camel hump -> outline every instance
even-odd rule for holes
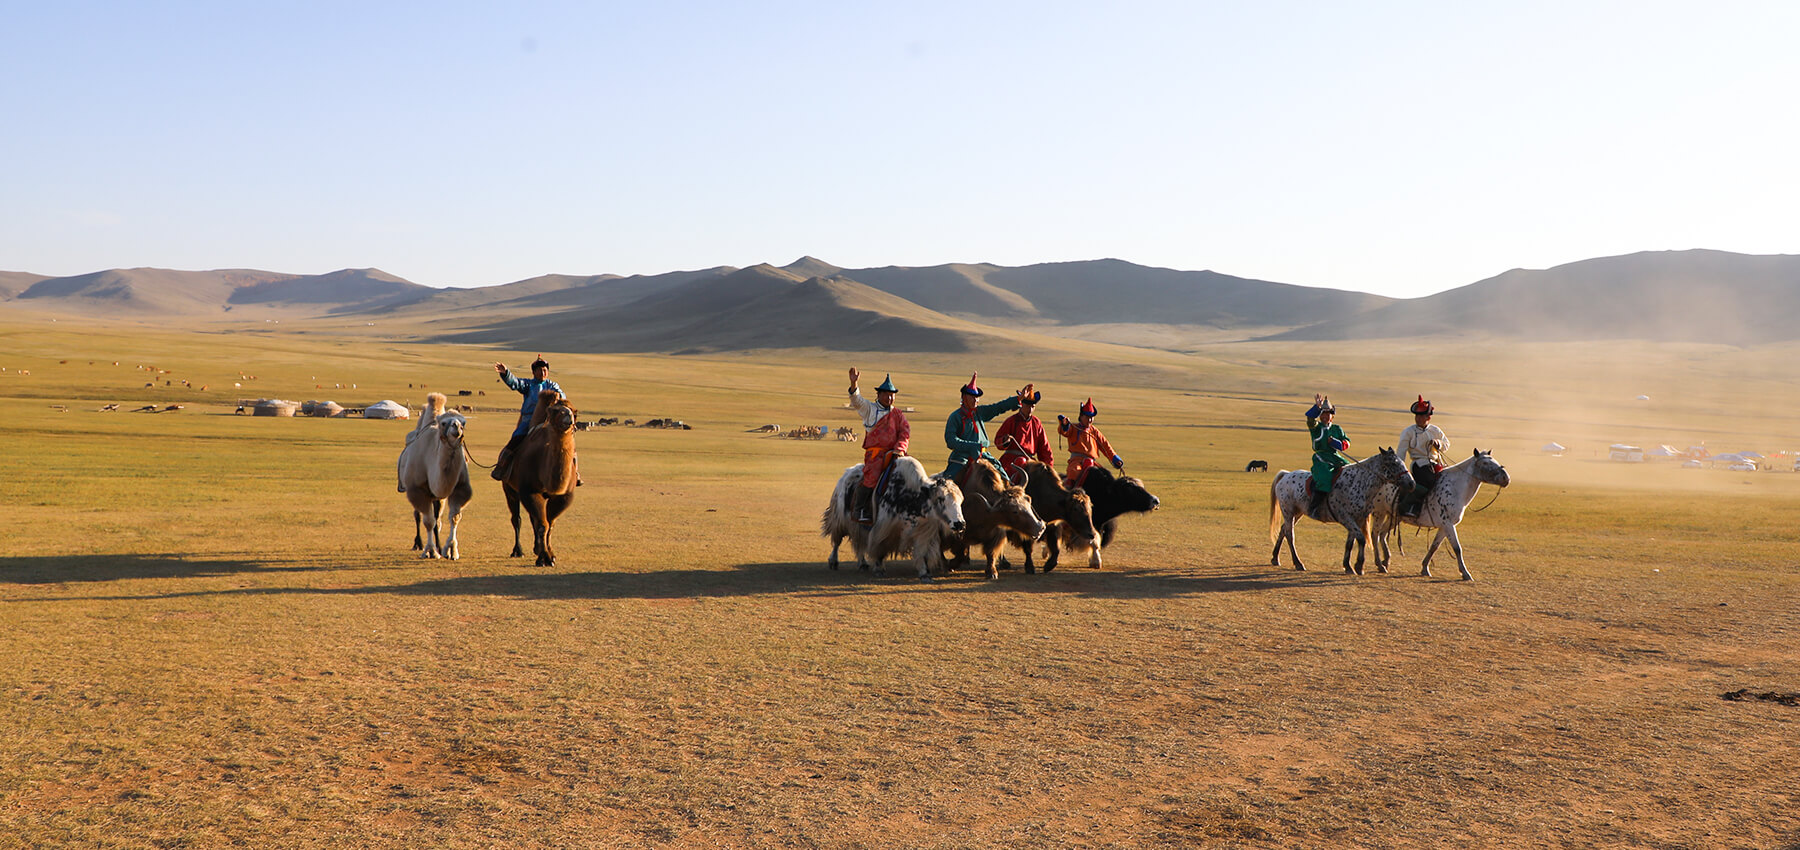
[[[434,418],[443,412],[447,404],[447,399],[446,395],[440,392],[430,392],[427,397],[427,406],[431,414]]]

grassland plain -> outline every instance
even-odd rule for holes
[[[233,416],[240,397],[420,402],[429,389],[476,391],[469,441],[487,463],[510,429],[517,400],[493,382],[490,361],[524,362],[532,353],[384,340],[355,325],[179,329],[10,322],[0,327],[0,438],[6,446],[0,536],[0,847],[623,847],[1356,846],[1799,847],[1800,709],[1719,699],[1724,691],[1798,691],[1800,475],[1622,466],[1601,461],[1607,442],[1793,449],[1788,349],[1472,342],[1449,356],[1423,344],[1206,344],[1182,355],[1073,344],[1063,352],[987,350],[951,357],[788,351],[698,358],[547,353],[584,418],[676,416],[695,431],[606,428],[580,435],[587,483],[559,530],[562,563],[550,570],[503,557],[512,542],[498,486],[479,478],[456,562],[417,560],[392,467],[410,423]],[[758,424],[852,424],[840,404],[846,366],[893,373],[914,413],[916,453],[937,462],[936,434],[970,368],[996,390],[1036,379],[1050,416],[1094,395],[1107,433],[1165,506],[1127,521],[1103,571],[953,576],[931,585],[826,570],[817,513],[855,446],[757,437]],[[1391,575],[1345,576],[1336,565],[1343,535],[1313,523],[1299,532],[1312,572],[1268,567],[1267,477],[1240,471],[1251,457],[1292,469],[1306,461],[1299,412],[1315,390],[1331,393],[1359,453],[1393,441],[1415,392],[1434,397],[1459,451],[1492,447],[1516,482],[1463,528],[1476,582],[1416,576],[1421,537]],[[187,407],[167,414],[97,412],[107,403]],[[1551,438],[1575,449],[1562,459],[1536,453]]]

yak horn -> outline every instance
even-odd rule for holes
[[[980,501],[986,510],[993,511],[993,504],[985,495],[980,493],[971,492],[966,494]]]

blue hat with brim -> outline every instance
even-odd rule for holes
[[[883,382],[875,388],[877,392],[883,392],[898,393],[897,387],[893,383],[891,379],[891,373],[885,377]]]

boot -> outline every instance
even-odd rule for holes
[[[870,505],[873,494],[873,489],[858,482],[853,487],[851,513],[856,522],[864,526],[870,526],[874,523],[870,511]]]
[[[1323,515],[1322,510],[1329,495],[1329,491],[1323,491],[1313,490],[1307,514],[1316,519],[1323,519]]]
[[[1425,491],[1423,488],[1417,488],[1401,500],[1399,511],[1400,516],[1408,518],[1418,518]]]
[[[491,478],[497,481],[503,481],[509,468],[510,462],[513,452],[513,446],[510,442],[500,453],[490,473]]]

